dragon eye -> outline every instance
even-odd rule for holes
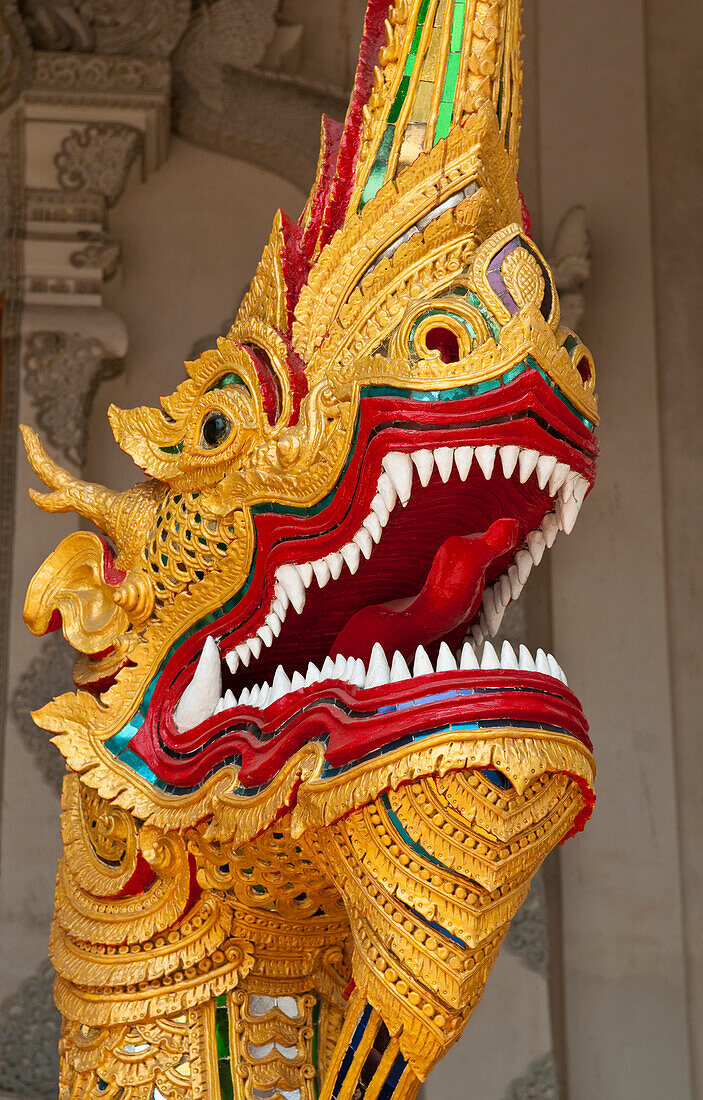
[[[201,446],[210,449],[215,449],[224,443],[232,431],[232,424],[225,414],[216,410],[207,414],[202,423],[201,432]]]

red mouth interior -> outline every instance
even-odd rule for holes
[[[455,646],[479,610],[485,585],[506,571],[529,531],[536,529],[553,502],[546,490],[540,490],[534,477],[521,485],[516,476],[506,481],[498,468],[489,482],[475,465],[464,483],[454,471],[446,485],[436,471],[425,489],[416,484],[407,507],[397,504],[369,560],[363,560],[353,577],[345,566],[338,580],[330,580],[322,590],[314,579],[307,590],[306,602],[301,615],[289,608],[279,637],[247,668],[241,666],[233,677],[225,671],[223,690],[231,686],[235,691],[270,680],[279,663],[289,674],[300,669],[301,637],[305,639],[305,658],[320,666],[326,657],[338,653],[367,660],[374,643],[379,640],[388,654],[399,649],[408,660],[420,643],[431,653],[443,638]]]

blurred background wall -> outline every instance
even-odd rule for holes
[[[572,537],[558,542],[506,624],[507,633],[554,649],[590,719],[599,767],[597,811],[588,829],[549,861],[517,919],[466,1034],[425,1086],[425,1100],[649,1100],[703,1098],[703,779],[700,573],[703,381],[700,346],[703,139],[702,134],[701,6],[692,0],[525,0],[525,103],[521,179],[538,241],[553,261],[564,307],[595,355],[603,420],[601,476]],[[39,513],[26,498],[32,478],[17,448],[17,422],[34,424],[59,462],[118,489],[134,481],[135,469],[110,439],[106,406],[154,403],[182,377],[182,364],[226,331],[256,265],[278,206],[297,217],[313,177],[321,111],[342,119],[360,35],[364,0],[107,0],[0,0],[0,164],[3,318],[0,544],[0,788],[0,1095],[41,1099],[55,1095],[57,1029],[46,952],[59,838],[60,758],[28,718],[28,710],[70,685],[70,662],[60,637],[33,639],[21,624],[24,589],[35,568],[77,521]]]

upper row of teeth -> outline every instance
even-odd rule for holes
[[[519,670],[538,673],[558,679],[566,684],[566,677],[553,656],[539,649],[534,658],[523,644],[517,655],[509,642],[505,641],[499,655],[490,642],[485,641],[480,662],[472,645],[466,641],[458,658],[453,654],[446,642],[442,642],[434,665],[423,646],[418,646],[411,669],[401,653],[397,650],[389,661],[380,643],[373,645],[367,669],[361,658],[327,657],[319,670],[311,661],[305,674],[295,671],[290,678],[282,666],[278,666],[270,686],[267,682],[244,689],[237,698],[230,688],[222,695],[220,659],[216,643],[211,637],[206,641],[194,678],[176,709],[175,718],[178,728],[183,732],[211,716],[233,708],[247,706],[262,710],[288,694],[317,683],[332,681],[343,682],[365,690],[432,674],[460,670]]]
[[[552,546],[559,530],[571,533],[588,488],[588,481],[554,456],[540,454],[537,450],[512,446],[483,445],[478,447],[423,449],[411,453],[391,452],[385,456],[370,512],[351,541],[340,549],[312,562],[280,565],[276,570],[274,596],[269,612],[256,635],[240,643],[226,656],[230,670],[234,675],[241,664],[248,666],[252,656],[257,660],[264,646],[269,646],[280,633],[289,606],[301,613],[305,605],[307,589],[315,578],[321,589],[331,579],[337,580],[345,567],[354,575],[363,557],[368,560],[398,502],[405,506],[410,499],[415,475],[423,487],[427,485],[436,467],[443,482],[447,482],[455,466],[460,479],[465,481],[475,460],[487,480],[491,478],[498,461],[506,480],[517,471],[521,483],[525,483],[534,473],[541,489],[546,489],[555,500],[555,510],[544,516],[540,528],[527,534],[527,548],[519,550],[510,569],[484,591],[483,606],[471,631],[476,643],[497,633],[509,602],[518,598],[534,565],[539,564],[546,549]]]

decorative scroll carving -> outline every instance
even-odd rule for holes
[[[130,167],[142,149],[142,136],[140,131],[123,123],[91,123],[82,131],[75,129],[63,140],[60,152],[54,157],[59,186],[66,190],[86,190],[100,193],[105,196],[108,206],[113,206],[119,198],[125,186]]]
[[[583,318],[585,306],[584,297],[584,289],[591,272],[591,249],[587,223],[587,212],[584,206],[575,206],[566,211],[560,221],[554,236],[550,256],[555,284],[560,296],[562,322],[571,329],[578,328]]]
[[[93,0],[87,3],[76,0],[22,0],[21,8],[25,23],[35,47],[42,50],[90,52],[148,57],[168,57],[177,44],[187,25],[191,9],[189,0]]]
[[[534,1062],[526,1074],[513,1082],[505,1100],[559,1100],[559,1087],[553,1055],[551,1052]]]
[[[53,444],[71,461],[79,466],[83,463],[89,410],[95,393],[100,382],[116,376],[123,368],[122,360],[111,357],[99,339],[74,334],[51,331],[35,331],[26,341],[24,358],[25,386],[37,410],[37,420]]]
[[[37,91],[48,89],[57,92],[75,93],[76,89],[99,92],[112,97],[128,94],[161,95],[168,90],[170,79],[169,66],[164,60],[101,55],[41,51],[36,54],[32,95]]]
[[[520,957],[528,968],[545,974],[549,958],[549,944],[547,927],[546,892],[541,871],[534,878],[527,898],[513,920],[510,927],[505,943],[506,948]]]
[[[77,268],[95,268],[100,269],[104,282],[109,281],[115,274],[121,261],[121,243],[108,235],[82,234],[86,241],[85,245],[73,252],[70,256],[70,263]]]
[[[59,794],[65,771],[64,765],[44,732],[38,728],[31,717],[31,712],[39,708],[46,699],[71,689],[73,685],[73,669],[75,654],[65,641],[61,632],[57,631],[43,641],[39,655],[34,658],[22,676],[13,694],[12,701],[12,710],[18,730],[26,747],[31,752],[42,775]]]
[[[51,964],[47,961],[42,963],[36,972],[20,986],[18,990],[0,1005],[0,1088],[3,1092],[35,1100],[53,1100],[57,1092],[59,1062],[58,1049],[61,1027],[61,1019],[54,1005],[52,993],[54,973]]]

